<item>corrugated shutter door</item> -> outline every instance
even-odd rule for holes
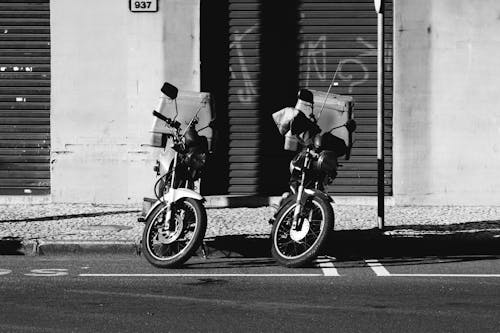
[[[316,0],[301,0],[300,9],[301,14],[299,35],[301,47],[300,56],[300,86],[326,92],[340,61],[344,64],[337,76],[338,87],[332,87],[335,93],[351,95],[355,98],[354,116],[358,125],[355,135],[355,141],[349,162],[342,159],[337,178],[329,189],[329,194],[344,195],[371,195],[377,193],[377,157],[376,142],[377,120],[376,116],[377,104],[377,16],[374,10],[373,0],[344,0],[340,1]],[[384,155],[386,175],[385,180],[385,194],[392,194],[392,18],[392,1],[386,1],[385,24],[385,46],[386,50],[385,83],[385,151]]]
[[[230,71],[228,100],[230,144],[229,151],[229,193],[248,194],[255,194],[258,190],[260,140],[261,129],[259,125],[258,99],[259,95],[260,55],[261,36],[260,31],[260,15],[261,5],[259,0],[251,1],[229,0],[229,36],[230,48],[229,61]]]
[[[41,194],[50,194],[50,31],[50,17],[49,0],[2,0],[0,4],[0,189],[0,195]]]
[[[229,160],[230,166],[229,193],[261,194],[263,179],[269,169],[269,151],[263,152],[269,144],[269,131],[277,131],[268,127],[268,116],[281,107],[292,106],[289,101],[282,100],[280,105],[262,101],[262,93],[268,100],[270,94],[269,81],[276,85],[282,85],[293,79],[298,87],[326,91],[339,62],[344,64],[337,78],[339,86],[334,88],[335,93],[352,95],[355,99],[355,118],[358,124],[350,161],[342,161],[338,176],[329,192],[336,195],[375,195],[377,191],[376,126],[377,60],[377,18],[372,0],[293,0],[288,1],[240,0],[229,0],[229,64],[230,70],[228,99],[230,138]],[[392,194],[392,1],[386,1],[386,12],[385,141],[386,194]],[[295,34],[295,50],[269,47],[269,34],[277,43],[275,28],[283,35]],[[285,71],[276,71],[274,67],[290,58],[297,58],[296,64],[289,62],[290,72],[296,71],[296,78],[288,77],[280,81],[273,78],[278,72],[281,76]],[[293,11],[297,14],[282,13],[271,6]],[[283,29],[284,20],[295,20],[295,25],[287,24],[287,29]],[[272,188],[275,175],[264,179]],[[280,155],[280,147],[270,154]],[[285,166],[281,173],[289,172]]]

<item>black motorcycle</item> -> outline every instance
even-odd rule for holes
[[[325,187],[333,182],[337,174],[338,158],[348,153],[349,149],[344,140],[332,134],[328,131],[322,134],[313,112],[308,117],[300,110],[288,108],[292,116],[288,116],[289,121],[278,125],[282,134],[286,133],[286,140],[298,139],[302,149],[292,160],[290,164],[290,193],[285,194],[276,213],[271,221],[273,225],[271,233],[272,255],[280,264],[289,267],[305,266],[317,257],[334,227],[334,212],[331,204],[333,200],[325,191]],[[302,89],[299,93],[299,101],[311,106],[312,111],[313,95],[309,90]],[[354,120],[350,119],[339,127],[346,127],[350,134],[355,130],[356,124]],[[293,145],[289,145],[285,141],[285,147],[294,151]]]

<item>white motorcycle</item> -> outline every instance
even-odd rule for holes
[[[167,97],[162,98],[173,105],[176,112],[173,120],[160,112],[153,111],[153,115],[158,118],[156,127],[162,126],[160,133],[153,133],[153,145],[164,150],[173,150],[173,159],[169,160],[162,156],[154,168],[159,177],[155,185],[156,200],[149,210],[145,218],[145,225],[142,238],[142,252],[144,256],[152,265],[162,268],[178,267],[188,260],[202,243],[207,227],[207,217],[205,208],[203,204],[205,200],[196,190],[209,152],[209,143],[206,136],[198,134],[211,125],[199,128],[199,116],[204,100],[185,128],[181,129],[182,124],[178,119],[177,101],[178,89],[169,83],[165,83],[160,91]]]

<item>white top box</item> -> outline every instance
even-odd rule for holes
[[[314,107],[313,105],[314,114],[318,120],[318,125],[321,129],[322,133],[329,132],[338,137],[344,140],[345,143],[348,148],[352,147],[353,139],[352,135],[349,132],[344,125],[349,119],[353,119],[353,114],[354,100],[352,96],[341,95],[330,93],[325,103],[326,92],[311,90],[314,97]],[[323,107],[323,111],[321,112],[322,107]]]
[[[207,137],[210,141],[212,137],[212,129],[208,126],[213,118],[211,103],[211,98],[210,94],[205,92],[179,91],[177,98],[173,100],[163,95],[160,98],[159,104],[156,111],[169,118],[178,121],[181,125],[181,129],[185,129],[196,114],[198,118],[198,123],[195,128],[199,131],[199,134]],[[172,129],[163,121],[154,116],[154,121],[151,132],[156,133],[163,133],[168,134],[172,133]]]

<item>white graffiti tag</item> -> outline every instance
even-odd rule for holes
[[[304,57],[304,52],[305,54],[307,71],[306,72],[306,82],[309,83],[311,75],[314,73],[320,80],[325,81],[327,77],[326,74],[326,58],[327,54],[326,49],[326,36],[322,36],[315,42],[305,42],[301,44],[301,57]]]
[[[240,35],[239,30],[235,32],[234,42],[230,43],[230,50],[232,49],[236,50],[238,61],[241,67],[241,74],[244,84],[244,88],[237,89],[238,98],[240,102],[250,102],[256,98],[253,96],[257,94],[257,89],[254,82],[251,79],[250,72],[248,67],[245,61],[244,55],[242,47],[242,42],[247,35],[251,33],[256,29],[257,25],[253,25],[242,33]],[[233,70],[232,66],[229,66],[230,76],[231,74],[231,79],[237,79],[236,71]]]
[[[312,79],[324,82],[328,80],[330,74],[327,67],[327,62],[328,56],[333,56],[328,54],[327,35],[320,35],[317,40],[302,42],[300,46],[300,56],[303,60],[305,73],[303,87],[310,87]],[[347,57],[340,59],[338,66],[342,68],[337,75],[338,81],[343,82],[348,88],[348,93],[351,94],[356,86],[362,85],[370,79],[370,71],[367,65],[362,61],[367,57],[377,57],[377,52],[376,45],[372,44],[361,37],[357,37],[356,40],[364,51],[353,57]],[[234,67],[230,65],[229,69],[232,80],[242,79],[243,87],[237,89],[238,101],[245,103],[254,101],[257,91],[256,81],[252,79],[248,64],[245,60],[245,56],[243,48],[244,39],[256,29],[258,25],[253,25],[241,33],[237,30],[234,35],[234,40],[230,45],[230,50],[235,50],[237,60],[238,58],[239,71],[236,71]],[[388,42],[385,43],[385,59],[392,59],[392,45]],[[386,61],[385,66],[386,71],[392,71],[392,66],[391,61]],[[344,66],[349,64],[355,66],[359,66],[359,70],[353,71],[349,71],[345,68],[351,68],[354,66]]]
[[[365,83],[370,77],[370,73],[368,68],[361,59],[364,57],[372,57],[377,56],[377,51],[374,45],[366,41],[361,37],[357,37],[356,42],[360,44],[367,49],[367,50],[351,58],[344,58],[339,61],[339,68],[345,68],[347,64],[353,64],[359,66],[361,70],[359,74],[354,74],[351,72],[340,70],[338,74],[339,81],[344,81],[348,86],[348,93],[352,93],[354,87]],[[327,81],[326,62],[327,53],[326,46],[327,36],[323,35],[319,37],[317,42],[311,42],[303,43],[302,49],[307,49],[307,53],[305,85],[307,88],[310,84],[311,78],[322,81]],[[324,65],[322,66],[318,66],[318,62]]]

